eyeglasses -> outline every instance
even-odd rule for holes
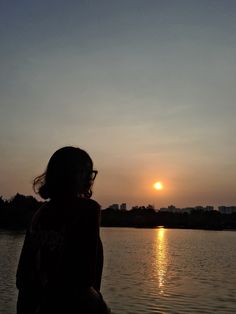
[[[97,170],[92,170],[91,173],[91,180],[95,180],[96,176],[97,176],[98,172]]]

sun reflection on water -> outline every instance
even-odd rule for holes
[[[166,271],[167,273],[167,252],[165,235],[166,231],[163,227],[161,227],[157,229],[156,246],[156,277],[158,282],[159,294],[163,294],[165,293]]]

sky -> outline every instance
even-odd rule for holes
[[[70,145],[85,149],[91,156],[98,173],[94,187],[94,197],[104,207],[114,203],[126,202],[128,206],[154,204],[156,208],[173,204],[180,207],[203,205],[236,205],[236,125],[235,121],[236,107],[236,2],[232,0],[98,0],[39,0],[8,0],[0,1],[0,67],[0,195],[7,199],[18,193],[33,196],[32,179],[44,171],[51,155],[60,147]],[[162,181],[164,189],[156,192],[152,186],[155,181]]]

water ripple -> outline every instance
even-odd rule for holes
[[[152,229],[135,229],[103,228],[102,233],[105,255],[105,260],[102,289],[105,298],[112,309],[113,314],[157,314],[214,313],[218,314],[236,313],[236,232],[212,232],[197,230]],[[15,286],[15,272],[23,238],[22,234],[0,232],[0,247],[1,251],[0,266],[0,314],[14,313],[17,293]]]

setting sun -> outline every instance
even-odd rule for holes
[[[154,189],[159,190],[163,189],[163,186],[161,182],[155,182],[153,185]]]

